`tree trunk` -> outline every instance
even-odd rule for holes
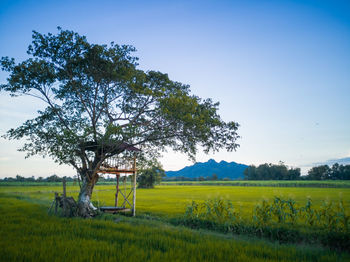
[[[86,174],[82,176],[82,184],[79,195],[78,200],[78,215],[82,217],[91,217],[95,215],[97,210],[97,208],[93,206],[92,201],[91,203],[91,198],[94,186],[97,183],[98,177],[97,173],[96,175],[95,173],[89,181],[89,176]]]

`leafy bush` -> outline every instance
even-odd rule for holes
[[[138,188],[153,188],[156,183],[160,183],[163,176],[164,177],[165,176],[165,172],[160,165],[156,165],[149,168],[139,171],[138,180]]]

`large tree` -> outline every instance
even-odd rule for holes
[[[98,179],[98,169],[105,159],[122,154],[128,146],[144,147],[143,153],[160,152],[168,147],[187,154],[190,158],[194,158],[199,145],[205,152],[214,151],[224,148],[230,151],[237,148],[237,132],[238,124],[234,122],[224,122],[218,114],[218,104],[209,99],[202,99],[190,93],[189,86],[170,80],[167,74],[155,71],[144,72],[137,67],[138,58],[133,55],[134,47],[126,45],[118,45],[112,42],[109,46],[89,43],[85,37],[74,32],[58,28],[58,34],[43,34],[33,31],[33,40],[27,51],[30,58],[17,64],[13,58],[1,57],[1,69],[9,73],[6,83],[0,86],[0,90],[9,92],[11,96],[26,95],[38,98],[46,104],[46,108],[38,112],[38,116],[25,122],[20,126],[7,132],[6,137],[10,139],[28,139],[20,150],[27,152],[27,156],[38,155],[49,156],[60,164],[67,164],[73,166],[81,177],[82,185],[78,200],[79,214],[83,216],[90,216],[93,207],[90,201],[93,189]]]

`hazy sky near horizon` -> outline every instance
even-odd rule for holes
[[[233,120],[239,122],[240,148],[235,152],[221,152],[208,155],[198,152],[197,161],[203,162],[211,158],[247,164],[276,163],[281,160],[288,165],[303,167],[316,163],[350,156],[350,1],[149,1],[31,1],[1,0],[0,5],[0,56],[14,57],[18,63],[27,57],[26,50],[31,41],[32,29],[44,33],[57,33],[57,25],[87,36],[88,41],[101,44],[113,41],[119,44],[130,44],[136,47],[140,66],[143,70],[157,70],[169,74],[170,78],[190,85],[193,94],[220,102],[220,114],[225,121]],[[47,158],[36,157],[24,160],[25,154],[15,150],[22,145],[22,141],[10,141],[0,138],[0,177],[20,175],[29,176],[46,176],[55,173],[59,175],[75,175],[74,169],[57,165]],[[37,109],[42,106],[39,102],[28,97],[12,98],[6,93],[0,93],[0,135],[35,115]],[[161,160],[165,170],[176,170],[191,164],[187,157],[178,153],[167,152]],[[5,82],[7,73],[0,71],[0,84]]]

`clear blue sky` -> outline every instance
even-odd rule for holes
[[[89,42],[129,44],[136,46],[141,69],[167,72],[172,79],[191,85],[192,92],[204,98],[209,97],[221,102],[220,113],[224,120],[238,121],[241,125],[239,130],[241,147],[236,152],[228,153],[223,151],[212,155],[198,154],[197,161],[205,161],[211,158],[248,164],[275,163],[281,160],[289,165],[304,167],[313,163],[350,156],[350,1],[344,1],[137,1],[31,1],[1,0],[0,5],[0,56],[14,57],[18,61],[27,58],[26,50],[31,41],[31,30],[56,33],[56,26],[76,31],[87,36]],[[0,176],[30,175],[45,176],[55,173],[61,175],[73,175],[74,171],[70,167],[57,166],[48,159],[35,158],[24,160],[24,154],[16,151],[22,142],[8,141],[0,138]],[[27,98],[11,98],[6,94],[0,94],[0,133],[4,134],[9,128],[17,126],[27,119],[33,117],[39,105],[37,101]],[[175,170],[191,164],[184,155],[168,152],[161,161],[166,170]],[[0,83],[5,81],[6,73],[0,72]]]

